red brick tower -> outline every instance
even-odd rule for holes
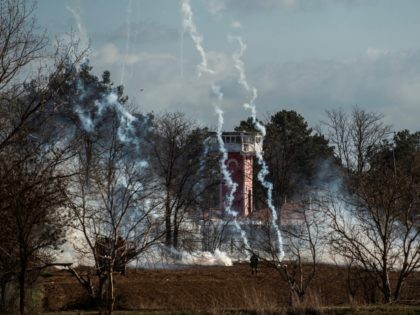
[[[226,163],[228,169],[231,175],[232,179],[237,185],[232,206],[232,210],[236,211],[239,216],[246,217],[253,211],[253,158],[257,151],[261,150],[261,135],[255,132],[224,132],[222,136],[228,156]],[[220,209],[224,209],[226,197],[229,193],[229,189],[223,181],[220,186]]]

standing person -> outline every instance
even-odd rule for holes
[[[258,262],[259,260],[257,255],[255,254],[257,253],[253,253],[250,259],[251,274],[252,273],[253,275],[255,271],[255,274],[257,274],[258,268]]]

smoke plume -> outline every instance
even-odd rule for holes
[[[217,138],[219,145],[219,150],[222,155],[220,163],[224,181],[230,191],[225,202],[225,211],[234,218],[234,224],[235,228],[240,234],[243,242],[247,249],[249,245],[245,232],[236,220],[237,213],[231,209],[234,198],[234,194],[237,188],[237,184],[233,182],[231,175],[226,166],[227,158],[227,154],[222,137],[222,130],[224,121],[223,118],[223,112],[219,106],[223,100],[223,94],[221,93],[220,86],[213,83],[211,87],[213,92],[217,97],[218,102],[215,106],[215,110],[218,117]],[[203,37],[199,34],[196,26],[193,20],[193,15],[189,0],[181,0],[181,9],[183,16],[183,28],[188,31],[195,45],[195,47],[200,54],[202,61],[198,68],[199,69],[198,74],[199,78],[202,74],[202,72],[207,72],[214,75],[214,71],[208,68],[207,63],[207,58],[206,53],[202,46]]]
[[[228,36],[229,41],[233,41],[236,40],[240,46],[240,50],[233,54],[233,58],[235,67],[238,70],[239,74],[238,82],[251,96],[249,103],[244,104],[245,109],[250,110],[253,123],[255,127],[262,135],[262,139],[261,146],[263,146],[263,142],[266,135],[266,128],[256,119],[256,110],[255,101],[258,95],[256,88],[249,85],[247,81],[243,62],[241,59],[246,49],[246,46],[243,42],[241,37]],[[268,167],[264,159],[261,151],[257,149],[256,153],[257,159],[261,169],[257,177],[260,182],[266,190],[266,200],[271,213],[271,222],[272,228],[275,233],[278,245],[279,255],[280,260],[284,257],[283,242],[278,224],[278,216],[277,211],[274,206],[272,198],[273,184],[268,180],[266,178],[269,173]]]
[[[209,68],[206,53],[202,45],[203,37],[198,33],[197,28],[193,20],[193,13],[190,5],[189,0],[181,0],[181,11],[183,18],[183,29],[189,33],[194,43],[196,49],[199,53],[201,57],[201,62],[198,66],[198,76],[200,77],[204,71],[210,74],[214,74],[214,71]]]

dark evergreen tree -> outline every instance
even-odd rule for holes
[[[329,159],[333,159],[333,149],[328,145],[328,141],[321,135],[316,133],[310,128],[305,120],[301,115],[294,111],[283,110],[274,114],[264,123],[267,133],[264,142],[264,157],[269,168],[270,173],[269,178],[273,184],[273,197],[276,207],[280,208],[284,201],[288,199],[293,199],[299,192],[304,190],[307,186],[312,184],[317,174],[319,163],[324,160]],[[254,179],[257,194],[256,207],[263,207],[262,201],[265,199],[263,189],[259,183],[257,178]],[[246,121],[242,121],[234,130],[257,131],[249,117]],[[258,172],[258,167],[256,166],[256,172]]]

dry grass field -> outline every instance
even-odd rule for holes
[[[262,313],[271,314],[287,312],[289,297],[287,285],[275,270],[263,265],[257,275],[251,274],[248,264],[237,264],[232,267],[212,267],[192,266],[170,269],[148,270],[130,270],[126,276],[119,275],[115,276],[116,286],[116,309],[125,312],[115,314],[165,314],[169,313],[180,314],[193,314],[201,312],[205,314],[235,313],[254,314]],[[373,298],[374,292],[361,279],[352,286],[356,294],[350,297],[347,285],[347,270],[333,266],[321,265],[306,304],[295,308],[295,314],[304,309],[327,314],[401,314],[420,314],[420,274],[416,274],[407,284],[404,290],[402,300],[407,306],[385,306],[365,307],[367,300]],[[46,312],[58,312],[62,314],[82,314],[80,313],[61,313],[63,311],[92,309],[91,304],[85,293],[74,277],[64,270],[48,272],[40,278],[39,285],[41,292],[42,309]]]

